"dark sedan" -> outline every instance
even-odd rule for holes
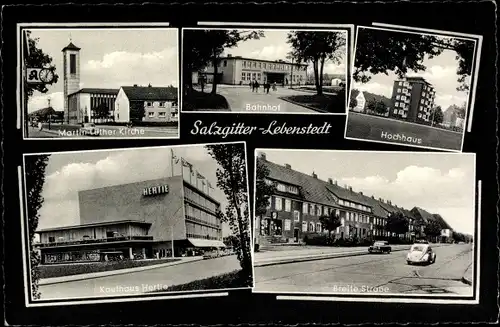
[[[391,247],[388,243],[387,241],[376,241],[368,248],[368,252],[371,253],[391,253],[392,248]]]

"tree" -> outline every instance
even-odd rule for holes
[[[39,217],[39,211],[42,206],[44,200],[42,196],[42,192],[45,180],[45,171],[49,157],[48,155],[34,155],[25,157],[25,175],[27,206],[27,213],[29,236],[31,272],[31,288],[33,299],[40,299],[40,294],[38,290],[38,284],[40,277],[38,267],[40,263],[40,258],[37,251],[34,250],[33,244],[35,233],[38,227]]]
[[[384,101],[380,100],[378,101],[376,101],[374,105],[374,110],[377,114],[381,114],[381,115],[385,114],[388,110],[388,108]]]
[[[142,121],[145,116],[145,111],[144,102],[142,101],[130,101],[130,113],[129,120],[132,121]]]
[[[408,220],[402,213],[398,212],[393,212],[395,213],[390,214],[388,218],[387,219],[387,223],[385,227],[387,231],[391,232],[389,233],[394,233],[398,235],[404,234],[408,232],[409,223]]]
[[[183,49],[187,49],[184,53],[185,74],[184,79],[187,83],[187,89],[192,91],[192,73],[199,70],[204,67],[210,62],[214,69],[213,73],[212,94],[216,94],[218,80],[217,82],[219,58],[226,49],[235,47],[240,42],[252,39],[258,39],[264,36],[264,32],[257,30],[246,31],[240,30],[192,30],[184,32]]]
[[[207,145],[206,148],[210,156],[217,161],[219,167],[216,172],[218,188],[223,191],[227,199],[228,203],[225,209],[224,220],[228,222],[232,231],[239,239],[239,244],[236,249],[241,268],[246,279],[244,282],[251,286],[252,282],[252,267],[249,216],[248,196],[246,172],[246,158],[244,144],[229,144]]]
[[[319,217],[319,221],[321,222],[322,228],[323,230],[327,230],[328,232],[329,238],[330,236],[332,231],[341,226],[341,221],[340,216],[336,215],[334,211],[332,211],[327,215],[323,215]]]
[[[408,33],[401,33],[390,31],[366,29],[358,33],[355,60],[355,69],[353,75],[355,81],[364,83],[368,82],[372,77],[366,74],[377,74],[382,73],[388,75],[388,71],[393,71],[401,78],[405,76],[409,70],[416,72],[424,71],[427,67],[423,63],[427,56],[430,59],[441,54],[445,50],[451,50],[456,52],[456,58],[459,64],[457,69],[458,81],[461,85],[456,89],[465,91],[469,90],[468,81],[473,69],[472,68],[475,42],[468,40],[461,40],[453,38],[445,38],[428,35]]]
[[[92,110],[94,114],[93,116],[98,119],[104,119],[109,117],[110,115],[109,108],[107,104],[103,102],[99,104],[94,108]]]
[[[432,123],[435,124],[440,124],[443,122],[444,116],[443,112],[440,106],[438,106],[434,108],[431,114]]]
[[[351,95],[349,104],[349,108],[352,109],[353,109],[358,105],[357,100],[354,96],[353,97],[351,93]]]
[[[435,238],[436,237],[441,235],[441,225],[435,220],[431,220],[429,219],[426,223],[424,229],[426,236]]]
[[[330,61],[338,64],[344,56],[346,42],[345,33],[341,32],[325,32],[295,31],[287,34],[287,43],[289,43],[292,49],[289,55],[294,58],[297,63],[312,63],[313,67],[316,91],[318,96],[323,94],[323,73],[325,62]]]
[[[39,38],[31,38],[31,31],[26,31],[29,53],[24,56],[24,61],[27,68],[47,68],[51,70],[54,74],[54,78],[50,85],[57,83],[59,77],[56,73],[56,67],[52,64],[53,58],[47,54],[43,52],[43,50],[38,47]],[[47,84],[28,84],[25,80],[24,88],[25,92],[25,96],[28,100],[34,93],[35,90],[41,93],[47,93],[48,91]]]
[[[238,248],[239,246],[239,238],[233,235],[229,235],[224,242],[226,246],[232,246],[234,248]]]
[[[269,171],[265,164],[261,160],[257,160],[256,173],[256,183],[255,211],[255,215],[258,216],[264,215],[266,213],[269,203],[271,195],[276,191],[276,185],[268,179],[269,175]]]

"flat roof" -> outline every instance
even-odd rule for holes
[[[36,233],[65,230],[76,229],[91,227],[105,226],[109,225],[124,224],[130,223],[131,224],[150,225],[152,224],[143,220],[116,220],[114,221],[100,222],[75,225],[66,226],[60,227],[49,228],[43,229],[36,231]]]
[[[260,59],[244,57],[240,56],[224,56],[226,57],[221,57],[218,59],[223,60],[227,59],[231,60],[233,59],[248,60],[257,61],[271,63],[283,64],[287,64],[299,66],[308,66],[308,64],[299,63],[295,63],[284,61],[277,61]]]

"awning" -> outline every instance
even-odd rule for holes
[[[226,246],[222,241],[214,240],[202,239],[188,238],[188,241],[195,247],[215,247],[219,248],[222,247],[226,247]]]

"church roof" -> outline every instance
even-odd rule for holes
[[[75,50],[79,51],[81,48],[78,47],[71,42],[70,42],[66,47],[62,49],[62,51],[71,50]]]
[[[81,89],[68,95],[68,96],[73,94],[80,93],[99,94],[117,95],[119,91],[119,89],[115,89],[99,88],[83,88]]]
[[[145,86],[147,87],[139,86],[122,86],[122,88],[125,93],[130,101],[142,101],[146,100],[157,101],[176,101],[178,98],[178,93],[177,88],[172,86],[166,87],[159,87]]]

